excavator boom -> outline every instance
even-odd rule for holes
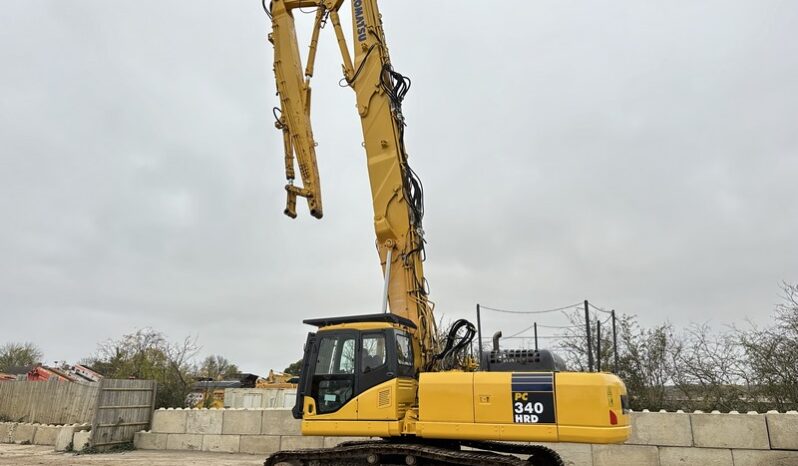
[[[297,195],[306,198],[312,215],[321,218],[321,196],[315,148],[310,118],[310,80],[312,76],[320,31],[328,22],[332,23],[343,61],[344,83],[354,90],[363,133],[373,205],[376,245],[386,281],[386,301],[391,313],[411,321],[416,325],[421,360],[424,367],[432,367],[437,348],[435,323],[423,270],[424,246],[424,232],[422,223],[424,212],[422,184],[409,165],[404,139],[405,120],[402,111],[402,102],[410,87],[410,80],[394,70],[391,64],[380,15],[376,0],[352,0],[354,51],[353,61],[338,14],[344,0],[308,1],[273,0],[271,4],[273,31],[270,39],[274,46],[274,68],[281,108],[277,125],[284,133],[288,201],[285,212],[294,218]],[[297,8],[316,7],[316,12],[305,70],[301,66],[293,13]],[[301,188],[294,185],[294,159],[298,163],[304,184]]]

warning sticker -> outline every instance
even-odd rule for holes
[[[512,384],[513,422],[531,424],[552,424],[556,422],[555,415],[553,373],[512,373]]]

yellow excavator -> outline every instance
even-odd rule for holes
[[[373,203],[376,244],[385,281],[381,313],[304,320],[317,329],[307,337],[294,417],[301,420],[302,435],[375,438],[379,440],[351,441],[329,448],[276,452],[265,461],[266,466],[286,463],[298,465],[389,464],[525,465],[546,466],[563,464],[556,452],[533,442],[621,443],[630,435],[626,388],[620,378],[608,373],[568,372],[558,357],[546,351],[502,350],[496,336],[493,349],[474,357],[469,350],[477,330],[466,320],[455,321],[449,330],[439,334],[422,267],[425,255],[423,186],[409,165],[404,139],[405,123],[401,104],[410,87],[410,80],[395,70],[390,59],[377,0],[351,0],[353,54],[338,15],[345,0],[272,0],[269,5],[261,1],[273,24],[269,39],[274,47],[274,73],[281,107],[275,109],[276,126],[284,136],[287,199],[285,215],[297,217],[297,198],[305,198],[311,215],[321,219],[323,211],[314,140],[310,119],[312,79],[320,32],[331,23],[343,60],[343,86],[353,88],[361,121]],[[294,16],[297,10],[316,12],[305,67],[300,56]],[[299,168],[301,187],[296,177],[295,164]]]

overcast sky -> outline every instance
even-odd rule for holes
[[[709,322],[715,326],[766,319],[779,299],[779,282],[798,280],[798,1],[514,1],[501,3],[382,0],[382,12],[394,67],[414,80],[404,107],[410,160],[426,186],[427,275],[439,315],[473,318],[475,304],[534,311],[585,300],[637,316],[643,324]],[[281,134],[273,127],[272,107],[276,105],[267,20],[258,1],[70,1],[10,0],[0,19],[0,342],[30,340],[44,348],[47,360],[77,360],[94,352],[98,341],[151,325],[174,339],[197,335],[205,354],[222,354],[251,372],[281,369],[300,356],[308,317],[378,312],[383,288],[373,240],[371,203],[353,92],[339,87],[340,59],[331,29],[323,31],[314,89],[313,117],[325,205],[325,219],[313,220],[301,204],[297,221],[282,215],[285,193]],[[487,314],[485,332],[525,328],[533,319]],[[565,317],[553,313],[537,321],[557,325]],[[298,14],[305,32],[310,16]]]

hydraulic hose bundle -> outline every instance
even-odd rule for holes
[[[450,327],[445,337],[442,350],[433,359],[433,364],[438,365],[437,370],[442,370],[461,369],[467,366],[466,360],[469,356],[469,352],[470,346],[476,334],[475,326],[470,322],[464,319],[457,319]]]

